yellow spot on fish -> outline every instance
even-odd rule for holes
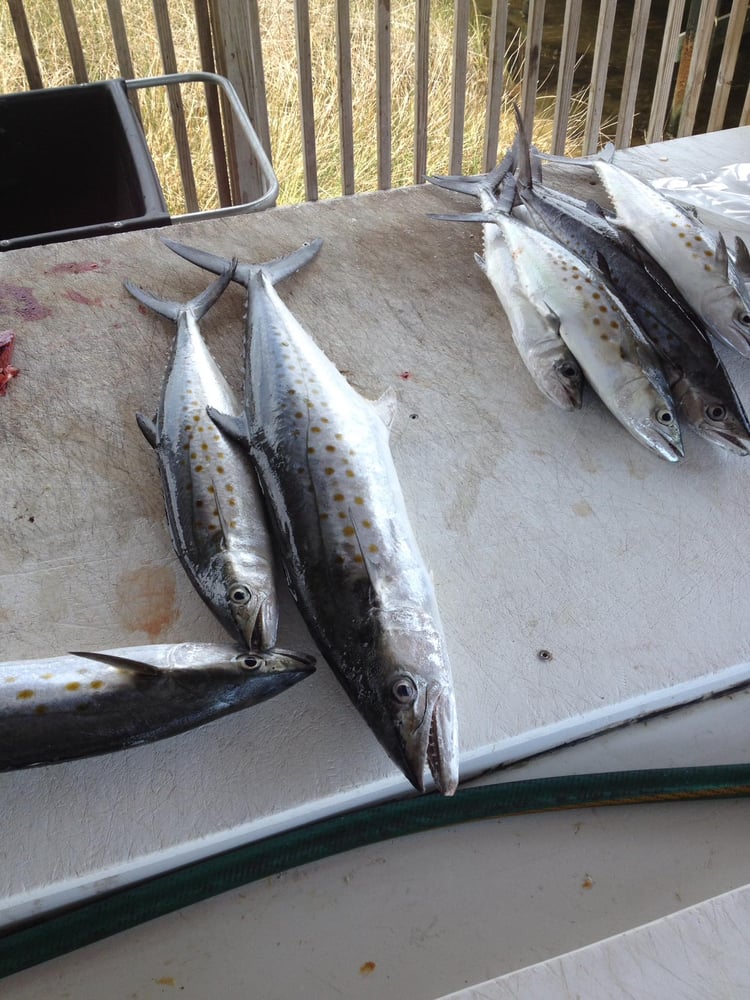
[[[294,413],[295,418],[300,419],[303,417],[303,413],[299,411],[298,411]]]
[[[599,299],[601,296],[599,292],[594,292],[592,296],[595,299]]]
[[[615,320],[614,320],[610,322],[610,327],[614,329],[618,329],[619,327],[619,322]]]
[[[209,447],[209,445],[205,442],[204,441],[201,445],[201,449],[204,451],[207,451]]]
[[[199,473],[203,471],[204,467],[204,466],[199,464],[195,466],[195,471]]]
[[[217,530],[217,526],[214,524],[209,524],[207,530],[212,532]]]
[[[325,474],[331,476],[329,475],[333,475],[335,470],[331,467],[326,467],[324,470]]]
[[[213,484],[212,484],[207,487],[207,492],[211,493],[209,494],[214,494],[215,490]]]
[[[230,497],[228,501],[229,506],[233,506],[232,507],[236,506],[236,499],[232,497]]]
[[[370,544],[368,547],[368,551],[371,553],[377,553],[378,551],[378,546],[374,544]]]
[[[47,680],[47,679],[51,679],[54,675],[51,673],[47,673],[40,675],[40,679]]]
[[[79,682],[71,682],[65,685],[66,689],[70,691],[75,691],[79,690],[81,686]]]
[[[336,439],[339,440],[343,439],[343,434],[341,433],[336,433],[335,436]]]
[[[606,305],[602,305],[599,307],[599,311],[604,313],[608,311],[608,307]]]
[[[594,317],[592,320],[592,324],[596,326],[600,325],[601,321],[599,317]]]
[[[711,265],[705,262],[704,266],[704,270],[710,273],[713,269]]]
[[[708,249],[704,251],[704,256],[709,257],[713,257],[714,255],[712,250]]]
[[[95,680],[90,683],[90,687],[95,690],[99,690],[104,686],[104,682],[101,680]]]
[[[352,469],[347,469],[346,471],[346,475],[351,478],[352,476],[353,478],[355,474]]]
[[[320,520],[327,520],[329,517],[328,513],[324,513],[326,512],[320,514]]]
[[[333,497],[334,501],[339,502],[343,501],[345,499],[344,494],[343,494],[339,492],[333,495],[335,496]]]
[[[315,448],[313,447],[308,447],[307,452],[308,454],[312,454],[315,453]]]
[[[193,421],[197,423],[200,422],[200,415],[194,415],[193,420]]]
[[[347,515],[345,512],[341,511],[338,513],[338,517],[341,519],[346,519]]]
[[[363,526],[368,529],[372,527],[372,522],[368,519],[366,519],[362,521]]]
[[[287,394],[290,395],[296,395],[296,392],[297,390],[293,388],[291,388],[287,390]]]
[[[38,715],[42,715],[46,714],[48,710],[47,706],[40,704],[35,707],[35,713]]]
[[[321,432],[321,428],[316,426],[314,426],[310,428],[312,433],[319,433]]]
[[[223,474],[225,470],[223,466],[217,466],[216,469],[217,474]]]
[[[325,450],[329,452],[333,452],[336,450],[335,446],[328,444],[330,445],[327,445]]]
[[[356,496],[354,499],[355,504],[359,505],[363,505],[364,503],[364,499],[360,496]]]
[[[335,563],[339,564],[343,564],[344,562],[344,558],[340,555],[339,555],[335,557]]]
[[[198,507],[202,507],[204,503],[203,500],[199,499],[198,498],[195,502],[195,506]]]
[[[355,534],[355,530],[353,526],[348,525],[344,527],[343,532],[345,536],[350,537]]]
[[[238,526],[236,520],[230,520],[229,525],[230,529],[234,529]]]
[[[190,457],[193,461],[194,460],[197,458],[197,452],[194,452],[194,451],[190,453]]]
[[[17,697],[18,700],[26,700],[34,697],[34,691],[29,689],[25,689],[18,692]]]
[[[330,422],[328,418],[324,417],[322,417],[321,420],[322,423],[326,423],[326,424]]]
[[[354,562],[360,564],[364,561],[362,556],[358,554],[354,556]]]

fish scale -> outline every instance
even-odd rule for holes
[[[451,671],[432,581],[414,539],[388,443],[388,429],[394,414],[395,396],[390,391],[374,404],[357,394],[276,294],[274,284],[308,262],[320,248],[316,240],[286,258],[260,265],[238,265],[234,278],[249,289],[246,319],[245,414],[233,420],[210,410],[213,419],[248,445],[272,516],[288,582],[311,634],[353,702],[393,760],[419,790],[424,790],[424,771],[428,766],[440,792],[452,795],[458,783],[457,729]],[[185,258],[218,273],[227,263],[219,256],[164,241]]]

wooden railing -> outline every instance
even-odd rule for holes
[[[733,119],[727,109],[731,89],[740,68],[750,66],[750,37],[747,32],[748,0],[732,0],[721,24],[723,39],[716,49],[719,0],[669,0],[661,20],[655,21],[651,0],[637,0],[618,9],[616,0],[566,0],[558,55],[551,66],[543,67],[543,38],[547,26],[545,0],[530,0],[520,44],[521,68],[518,97],[527,128],[532,129],[541,94],[554,95],[550,149],[562,153],[569,133],[569,111],[584,54],[580,28],[584,15],[597,23],[588,79],[585,124],[579,152],[592,153],[601,140],[610,73],[615,19],[632,14],[613,137],[617,146],[662,139],[666,134],[689,135],[698,127],[708,130],[750,123],[750,87]],[[225,75],[233,83],[271,160],[273,156],[263,58],[275,41],[265,30],[258,0],[193,0],[197,49],[191,65],[180,65],[172,32],[176,0],[152,0],[153,22],[142,29],[158,36],[162,72],[201,69]],[[329,0],[335,7],[335,44],[341,194],[353,194],[356,189],[355,115],[353,97],[351,14],[355,4],[368,3],[374,36],[373,65],[377,95],[373,141],[377,148],[377,187],[392,186],[393,107],[392,102],[391,0]],[[507,112],[509,51],[516,33],[510,29],[508,0],[487,0],[486,69],[481,169],[488,169],[497,161],[501,114]],[[304,198],[319,198],[316,98],[311,45],[317,26],[307,0],[293,0],[299,135],[304,173]],[[238,153],[230,119],[217,94],[207,92],[205,114],[211,134],[218,201],[222,206],[249,199],[260,186],[256,168]],[[467,54],[472,20],[479,17],[472,0],[453,0],[453,45],[449,134],[441,171],[457,173],[465,169]],[[430,89],[431,1],[413,0],[413,181],[422,182],[427,168]],[[31,0],[7,0],[27,87],[38,88],[46,84],[27,14]],[[199,206],[180,89],[170,88],[170,112],[185,202],[189,211]],[[73,0],[56,0],[73,81],[81,84],[90,77]],[[106,11],[120,76],[131,79],[136,73],[132,50],[139,44],[127,31],[123,0],[106,0]],[[646,38],[656,32],[661,38],[655,81],[647,93],[648,119],[635,127],[637,97],[643,94],[643,63]],[[719,63],[711,80],[706,75],[710,64]]]

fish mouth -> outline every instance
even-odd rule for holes
[[[696,428],[699,434],[709,441],[735,454],[742,456],[747,456],[750,452],[750,439],[727,429],[721,429],[703,422]]]
[[[424,717],[403,749],[406,776],[421,793],[425,790],[424,776],[427,767],[440,794],[448,796],[455,794],[458,784],[458,756],[456,742],[455,715],[454,699],[451,690],[436,683],[427,689]]]

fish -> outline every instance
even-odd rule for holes
[[[736,454],[747,455],[750,451],[750,425],[730,378],[711,341],[708,330],[655,259],[626,233],[617,229],[597,206],[559,197],[558,193],[533,180],[528,148],[520,125],[515,191],[528,210],[532,226],[546,232],[604,275],[609,286],[619,298],[659,356],[673,398],[680,412],[680,419],[706,440]]]
[[[716,338],[745,357],[750,357],[750,292],[739,264],[730,257],[723,235],[715,234],[696,217],[667,198],[654,188],[613,163],[594,161],[593,166],[615,209],[613,224],[629,232],[662,266],[690,305],[702,318]],[[746,259],[747,249],[742,240],[736,237],[736,256],[740,262]]]
[[[238,644],[185,642],[116,648],[0,663],[0,772],[52,764],[109,753],[170,737],[266,700],[313,674],[315,658],[283,650],[249,651]]]
[[[508,318],[512,338],[522,360],[539,390],[553,403],[564,410],[581,408],[584,379],[580,366],[559,335],[555,324],[550,324],[548,314],[539,311],[525,293],[519,280],[513,259],[500,227],[492,221],[483,223],[484,258],[475,253],[475,260],[488,278]],[[473,195],[478,198],[483,212],[490,213],[497,208],[497,198],[494,191],[510,164],[503,161],[495,171],[484,175],[466,176],[426,177],[428,181],[443,188]]]
[[[152,421],[139,412],[137,423],[157,457],[170,536],[176,553],[196,590],[231,636],[253,649],[270,649],[276,642],[279,616],[272,541],[259,484],[244,449],[215,426],[205,410],[210,404],[225,412],[237,412],[241,405],[211,354],[200,331],[199,322],[230,283],[234,264],[229,266],[215,283],[189,302],[181,303],[161,299],[126,280],[125,287],[138,301],[177,324],[157,411]]]
[[[389,445],[389,429],[395,414],[396,398],[392,388],[374,403],[356,392],[285,305],[274,288],[276,282],[313,259],[322,244],[317,239],[277,262],[237,265],[233,279],[247,286],[245,411],[241,419],[224,419],[212,410],[212,418],[247,445],[262,484],[290,589],[316,645],[386,752],[418,791],[424,791],[427,768],[441,794],[453,795],[458,783],[458,742],[455,697],[450,662],[433,583],[414,537]],[[170,242],[166,244],[187,259],[218,274],[227,264],[221,257]]]

